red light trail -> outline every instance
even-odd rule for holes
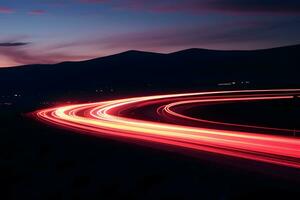
[[[94,135],[124,138],[129,140],[153,142],[157,144],[164,144],[171,145],[182,148],[187,148],[196,151],[203,151],[257,161],[291,167],[300,168],[300,138],[290,136],[274,135],[266,133],[266,131],[284,131],[291,132],[295,130],[255,126],[210,121],[187,116],[177,111],[178,107],[184,108],[186,106],[192,107],[210,103],[219,103],[245,101],[266,101],[280,99],[292,99],[295,95],[299,95],[300,90],[290,89],[280,89],[276,90],[256,90],[222,91],[162,95],[119,99],[110,101],[63,106],[41,110],[36,112],[37,117],[46,122],[62,127],[84,132],[88,132]],[[244,129],[246,131],[235,130],[236,127]],[[219,126],[228,126],[225,130]]]

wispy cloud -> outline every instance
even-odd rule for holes
[[[37,64],[47,64],[56,63],[64,61],[68,61],[70,60],[77,61],[82,60],[90,58],[86,56],[67,54],[69,53],[46,53],[33,51],[32,49],[21,48],[17,46],[15,46],[8,48],[1,48],[1,45],[0,47],[0,55],[6,59],[8,61],[4,62],[3,63],[0,59],[0,67],[10,67],[5,63],[14,63],[13,65]]]
[[[0,6],[0,13],[3,14],[10,14],[15,12],[15,10],[11,8],[7,7],[4,7]]]
[[[89,49],[93,52],[102,52],[106,54],[115,53],[131,49],[151,51],[168,52],[175,51],[180,49],[197,47],[201,48],[222,49],[252,49],[270,47],[292,44],[288,41],[291,39],[300,43],[299,37],[297,35],[298,31],[290,31],[286,37],[282,37],[282,30],[286,29],[295,30],[300,25],[300,21],[271,21],[265,20],[261,21],[257,20],[246,21],[242,20],[235,22],[230,22],[219,24],[202,26],[174,27],[168,27],[144,31],[135,31],[124,34],[114,34],[105,38],[90,37],[76,41],[57,45],[51,48],[58,49]]]

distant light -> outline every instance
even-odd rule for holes
[[[233,82],[228,82],[224,83],[219,83],[218,86],[228,86],[233,85]]]

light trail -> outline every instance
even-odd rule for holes
[[[277,90],[255,90],[221,91],[177,94],[148,96],[144,97],[127,98],[116,100],[101,102],[72,105],[52,108],[41,110],[36,112],[37,117],[46,122],[59,126],[83,132],[87,132],[97,136],[106,136],[114,138],[121,138],[129,140],[153,142],[157,144],[165,144],[177,147],[190,149],[196,151],[203,151],[241,158],[264,162],[291,167],[300,168],[300,139],[295,137],[283,136],[267,134],[260,131],[286,131],[290,132],[294,130],[267,127],[263,127],[216,122],[193,118],[184,115],[176,112],[176,107],[179,106],[207,103],[218,103],[244,101],[267,101],[279,99],[292,99],[296,95],[300,93],[300,89],[279,89]],[[221,125],[231,126],[232,130],[223,130],[218,126]],[[191,126],[188,122],[199,122],[198,126]],[[237,126],[245,129],[245,131],[235,130]],[[247,128],[255,128],[255,132],[251,131],[247,131]],[[204,124],[208,124],[210,128],[205,128]],[[150,112],[151,116],[147,116]]]

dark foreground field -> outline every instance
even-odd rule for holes
[[[210,155],[201,155],[196,157],[165,150],[146,147],[130,143],[101,138],[96,138],[50,127],[37,121],[23,114],[22,110],[2,106],[0,114],[1,125],[0,130],[1,149],[0,154],[0,174],[4,199],[127,199],[275,199],[293,199],[294,195],[299,195],[300,171],[284,168]],[[289,102],[275,102],[268,107],[262,104],[230,105],[215,107],[207,107],[204,113],[216,113],[205,116],[209,118],[222,116],[232,116],[231,121],[244,119],[238,116],[238,112],[228,115],[228,109],[239,108],[243,110],[242,114],[245,120],[250,120],[251,116],[259,115],[261,120],[253,120],[252,124],[266,118],[265,123],[270,123],[268,116],[273,116],[277,126],[289,127],[297,124],[294,118],[297,114]],[[280,109],[277,105],[283,106],[287,109]]]

